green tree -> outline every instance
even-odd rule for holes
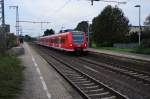
[[[74,29],[80,31],[87,32],[88,28],[88,22],[87,21],[83,21],[79,23],[78,23],[77,27]]]
[[[150,27],[150,13],[146,18],[144,24],[145,25]]]
[[[42,36],[46,36],[50,35],[55,34],[54,30],[52,29],[46,29],[48,30],[44,31],[44,35]]]
[[[150,13],[146,18],[144,24],[145,25],[144,32],[149,33],[150,33]]]
[[[129,31],[129,29],[128,25],[129,21],[128,18],[125,17],[123,11],[117,7],[113,7],[109,5],[108,6],[104,8],[104,9],[98,16],[93,19],[92,29],[93,33],[94,40],[97,46],[111,46],[114,44],[112,43],[124,42],[126,35]]]
[[[142,43],[142,47],[150,47],[150,13],[146,18],[144,23],[145,27],[141,35]]]
[[[7,36],[7,47],[10,48],[16,46],[17,46],[17,36],[16,36],[12,33],[8,33]]]

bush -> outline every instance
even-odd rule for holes
[[[21,90],[21,86],[23,79],[23,75],[22,70],[23,72],[23,66],[20,65],[20,61],[15,57],[17,56],[11,56],[7,54],[5,55],[0,55],[0,99],[14,99],[20,91]]]
[[[107,42],[102,42],[104,43],[99,43],[95,45],[98,47],[112,47],[113,45],[113,43]]]
[[[144,48],[150,48],[150,39],[143,39],[141,43],[141,47]]]
[[[10,48],[18,45],[17,42],[17,37],[12,33],[8,33],[7,38],[7,47]]]

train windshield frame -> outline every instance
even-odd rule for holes
[[[84,41],[84,32],[77,31],[73,31],[75,32],[72,32],[73,42],[79,44],[83,43]]]

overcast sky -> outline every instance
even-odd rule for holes
[[[110,5],[114,6],[116,5],[124,11],[125,16],[129,18],[130,24],[134,25],[138,25],[138,8],[133,7],[138,4],[142,5],[141,6],[142,13],[141,16],[141,23],[142,25],[147,15],[148,16],[150,13],[150,0],[115,0],[120,2],[125,1],[127,1],[127,4],[121,4],[119,5],[115,3],[108,3],[99,1],[94,2],[94,4],[95,5],[91,6],[91,2],[87,0],[5,0],[5,13],[6,19],[5,17],[6,23],[11,25],[11,32],[15,32],[15,9],[9,9],[9,6],[19,5],[19,14],[20,20],[25,21],[45,21],[52,22],[49,24],[43,24],[43,29],[52,28],[57,32],[63,27],[65,29],[74,29],[80,21],[89,21],[91,22],[93,18],[99,14],[103,10],[105,6]],[[23,29],[23,35],[28,34],[32,36],[38,36],[42,34],[41,31],[41,26],[40,24],[22,23],[21,24],[21,25]],[[106,0],[108,1],[110,0]]]

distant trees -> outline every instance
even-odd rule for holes
[[[88,28],[88,22],[87,21],[83,21],[79,23],[78,23],[77,27],[74,29],[80,31],[87,32]]]
[[[129,29],[128,25],[129,21],[124,15],[123,11],[117,7],[113,7],[109,5],[110,6],[105,7],[103,11],[96,17],[93,20],[92,29],[94,40],[97,46],[111,46],[114,44],[112,43],[123,42],[125,40],[126,36],[126,35],[129,31]]]
[[[17,36],[16,36],[12,33],[7,33],[7,48],[11,48],[12,47],[17,46]]]
[[[150,27],[150,13],[146,18],[144,24],[145,25],[149,27]]]
[[[32,37],[28,35],[25,35],[24,38],[26,40],[30,40]]]
[[[142,46],[145,47],[150,47],[150,13],[146,18],[144,23],[145,27],[141,36],[142,40]]]
[[[46,29],[48,30],[44,31],[44,35],[42,36],[46,36],[50,35],[55,34],[54,30],[52,29]]]

